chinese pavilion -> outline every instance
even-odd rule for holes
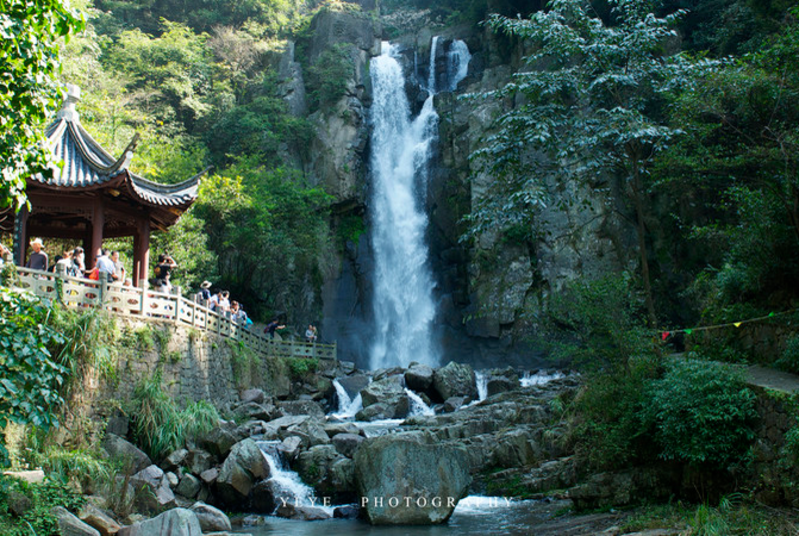
[[[80,98],[80,88],[69,85],[67,98],[53,123],[45,131],[56,160],[63,161],[63,168],[54,167],[52,179],[39,175],[28,178],[26,189],[31,209],[23,208],[17,215],[11,227],[11,217],[0,223],[2,230],[14,233],[14,253],[17,264],[24,265],[29,239],[35,236],[76,240],[82,244],[86,252],[87,266],[91,264],[94,254],[106,238],[133,236],[133,282],[137,287],[148,279],[150,234],[151,230],[165,230],[174,224],[196,199],[201,173],[178,184],[166,185],[147,180],[130,171],[129,167],[138,139],[138,133],[120,157],[115,158],[99,145],[81,125],[76,105]]]

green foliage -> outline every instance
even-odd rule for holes
[[[57,79],[60,64],[59,51],[60,40],[81,29],[84,20],[62,0],[1,0],[0,5],[0,55],[3,59],[0,69],[0,168],[2,172],[0,183],[0,207],[20,208],[25,202],[25,178],[36,173],[52,174],[48,166],[50,159],[41,125],[61,103],[62,96]]]
[[[300,380],[306,377],[310,373],[315,372],[318,368],[319,360],[315,358],[285,358],[285,360],[288,364],[291,378],[295,380]]]
[[[345,44],[338,44],[322,52],[312,65],[308,69],[308,74],[306,79],[307,93],[311,111],[320,110],[328,110],[335,106],[340,99],[346,94],[348,80],[355,75],[355,65],[350,53],[350,46]]]
[[[0,431],[10,422],[33,425],[45,429],[59,424],[55,412],[63,401],[60,389],[66,381],[68,370],[53,357],[48,346],[64,343],[63,337],[46,324],[50,309],[37,298],[27,293],[12,290],[6,287],[0,287]],[[0,463],[5,462],[7,454],[5,447],[0,442]]]
[[[29,536],[33,534],[59,534],[58,524],[50,509],[56,506],[61,506],[73,512],[77,512],[85,503],[85,499],[64,482],[55,478],[47,478],[41,483],[31,484],[15,479],[0,474],[0,532],[6,536]],[[20,519],[12,515],[9,508],[9,502],[19,496],[27,497],[31,503],[31,507]]]
[[[176,449],[183,447],[186,441],[210,430],[218,424],[219,415],[216,409],[204,400],[187,406],[183,411],[179,410],[174,400],[163,388],[161,375],[157,372],[152,378],[143,380],[135,388],[130,414],[133,418],[132,429],[134,440],[153,460],[160,460]]]
[[[576,418],[573,437],[577,454],[590,468],[602,471],[617,469],[654,458],[651,439],[652,425],[644,410],[649,402],[646,389],[647,382],[656,377],[658,370],[655,360],[637,360],[630,363],[630,372],[603,373],[593,374],[588,377],[585,388],[575,401]]]
[[[642,298],[627,273],[621,273],[590,282],[574,281],[552,297],[540,327],[542,343],[550,349],[556,359],[572,360],[589,370],[603,369],[610,372],[627,370],[631,359],[652,354],[654,350],[651,340],[651,333],[643,327]]]
[[[339,217],[336,228],[336,232],[337,242],[340,249],[344,250],[348,242],[358,245],[360,238],[367,230],[363,215],[348,213]]]
[[[238,386],[243,387],[248,383],[252,381],[253,375],[257,370],[260,361],[258,354],[245,345],[240,341],[229,339],[224,339],[231,352],[231,365],[234,381]]]
[[[655,438],[661,449],[660,457],[667,460],[675,460],[699,467],[714,469],[723,469],[734,463],[741,461],[755,435],[753,427],[757,414],[755,407],[755,395],[747,388],[741,371],[719,363],[695,360],[676,360],[668,364],[665,376],[653,383],[649,411],[656,427]]]

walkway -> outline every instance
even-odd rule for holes
[[[85,307],[102,308],[124,317],[167,322],[208,332],[239,341],[252,350],[265,357],[277,356],[286,357],[309,357],[323,359],[336,359],[336,344],[327,344],[272,340],[268,337],[211,310],[178,294],[167,294],[135,287],[130,287],[80,278],[56,276],[52,273],[18,267],[19,281],[18,287],[26,289],[43,298],[60,302],[72,307]]]

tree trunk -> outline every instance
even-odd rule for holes
[[[637,217],[637,235],[641,267],[641,272],[644,285],[646,308],[647,306],[648,326],[651,328],[657,328],[657,317],[652,293],[648,260],[646,241],[646,231],[644,217],[644,209],[641,190],[640,177],[638,166],[634,165],[633,172],[632,195]]]

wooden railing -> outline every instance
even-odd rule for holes
[[[114,283],[57,275],[47,272],[18,267],[19,287],[26,289],[43,298],[61,302],[67,306],[103,308],[121,316],[164,321],[205,331],[240,341],[249,348],[264,356],[309,357],[324,359],[336,359],[336,344],[309,343],[297,341],[274,340],[202,305],[179,294],[170,294]]]

